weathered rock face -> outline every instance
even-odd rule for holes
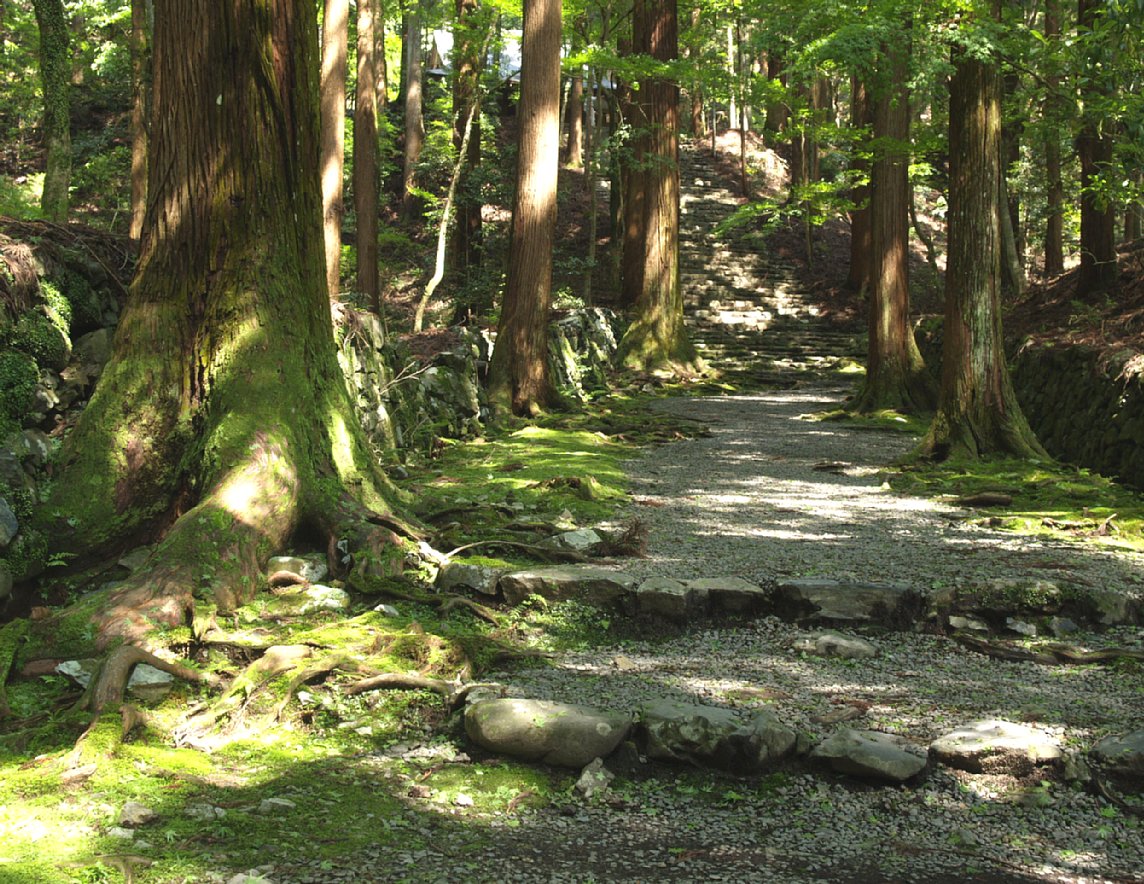
[[[698,596],[706,599],[706,606],[712,614],[740,615],[751,615],[769,611],[772,603],[771,594],[760,587],[744,579],[736,577],[717,577],[691,580],[686,584],[690,590]]]
[[[1144,728],[1125,735],[1107,737],[1099,742],[1091,751],[1092,758],[1106,770],[1113,774],[1138,778],[1144,786]]]
[[[538,595],[550,601],[577,601],[602,608],[629,609],[632,605],[637,582],[635,578],[625,574],[590,565],[561,565],[517,571],[502,575],[497,585],[509,604],[518,604],[530,595]]]
[[[635,599],[636,612],[641,616],[659,618],[675,622],[685,622],[692,615],[705,613],[705,598],[683,583],[666,577],[653,577],[642,582],[636,590]]]
[[[745,720],[726,708],[685,704],[664,700],[642,708],[639,718],[640,739],[646,755],[652,759],[688,763],[740,772],[758,771],[792,752],[797,737],[794,731],[780,722],[772,712],[764,709]]]
[[[967,724],[935,740],[930,746],[930,752],[941,763],[971,772],[1010,770],[1018,772],[1032,764],[1053,763],[1061,758],[1062,752],[1056,740],[1046,733],[1021,724],[999,720],[984,720]]]
[[[778,584],[775,590],[776,605],[786,613],[809,620],[873,622],[888,626],[900,626],[912,623],[921,617],[926,607],[926,601],[923,595],[911,588],[897,585],[841,581],[826,579],[795,579]]]
[[[626,736],[631,726],[631,718],[625,714],[579,706],[537,700],[515,699],[478,700],[467,707],[464,718],[466,734],[476,743],[489,751],[563,767],[582,768],[597,758],[605,757],[614,751]]]
[[[925,769],[927,761],[923,752],[903,738],[879,732],[844,729],[833,734],[813,749],[810,758],[826,763],[835,771],[859,777],[894,783],[902,783],[918,775]]]
[[[440,568],[435,584],[438,590],[445,592],[454,592],[459,589],[470,589],[485,595],[497,595],[497,584],[504,571],[493,567],[469,564],[462,562],[449,562]]]

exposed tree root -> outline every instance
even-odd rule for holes
[[[493,610],[470,599],[457,595],[450,595],[440,600],[438,607],[439,612],[443,615],[457,609],[464,609],[495,626],[501,626],[500,616]]]
[[[184,680],[215,687],[220,684],[218,677],[211,673],[202,672],[182,664],[166,661],[141,648],[130,645],[122,645],[110,653],[91,682],[78,706],[98,714],[109,706],[117,706],[123,702],[127,684],[133,669],[137,664],[144,663]]]
[[[293,699],[296,693],[304,684],[328,674],[338,669],[361,672],[365,669],[363,665],[344,654],[336,654],[325,657],[314,664],[305,668],[292,679],[275,710],[274,718],[277,722],[281,720],[286,708]]]
[[[587,556],[571,551],[550,549],[515,541],[497,540],[485,540],[463,545],[452,550],[446,554],[446,558],[451,558],[463,552],[482,547],[505,547],[525,551],[546,561],[580,563],[588,561]]]
[[[418,675],[399,673],[382,673],[348,685],[341,689],[344,694],[351,696],[370,691],[384,689],[427,690],[437,693],[448,699],[457,689],[457,685],[441,680]]]
[[[1114,662],[1127,658],[1144,660],[1144,651],[1126,648],[1110,648],[1091,651],[1085,651],[1067,645],[1056,643],[1044,645],[1038,652],[963,635],[955,635],[954,639],[964,646],[983,654],[999,659],[1018,662],[1032,662],[1043,665],[1089,665]]]
[[[314,648],[304,645],[277,645],[269,648],[266,653],[240,673],[221,697],[207,708],[193,715],[175,730],[173,736],[177,746],[193,745],[200,742],[202,737],[219,722],[228,718],[235,722],[252,698],[274,678],[297,667],[300,661],[313,657]]]

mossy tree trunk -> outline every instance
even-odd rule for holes
[[[224,612],[250,600],[257,586],[262,563],[301,527],[354,549],[358,574],[400,559],[396,536],[369,518],[388,509],[386,486],[362,433],[337,363],[325,283],[319,176],[318,69],[315,9],[309,0],[193,0],[157,9],[154,38],[154,135],[148,212],[139,267],[115,336],[113,356],[62,455],[62,473],[45,508],[47,533],[63,548],[88,558],[158,539],[147,565],[95,607],[93,619],[101,645],[120,639],[144,645],[153,626],[184,623],[196,594],[211,599]]]
[[[71,66],[68,20],[62,0],[34,0],[33,4],[40,37],[40,65],[44,110],[42,125],[46,152],[45,163],[45,176],[41,200],[42,211],[49,220],[59,223],[67,222],[72,160],[70,129],[70,88]]]
[[[559,147],[561,0],[524,0],[521,93],[518,109],[519,142],[517,179],[510,238],[509,271],[489,374],[489,402],[494,411],[502,413],[535,414],[553,397],[547,364],[547,327],[551,296],[552,255],[555,229]]]
[[[935,399],[933,387],[914,337],[910,316],[909,283],[909,207],[911,196],[908,175],[910,156],[910,116],[908,86],[910,43],[907,24],[882,48],[886,75],[874,99],[873,132],[878,151],[871,171],[870,202],[872,294],[868,318],[868,348],[867,375],[853,407],[856,412],[867,413],[888,409],[912,412],[932,410]]]
[[[321,142],[321,177],[327,290],[330,297],[337,297],[340,281],[341,233],[344,210],[343,194],[345,110],[349,14],[349,0],[325,0],[321,42],[322,48],[320,90]]]
[[[680,178],[678,150],[679,114],[679,88],[665,72],[642,81],[637,98],[645,128],[637,143],[633,165],[638,169],[642,201],[638,236],[625,241],[625,267],[638,263],[637,279],[624,278],[624,286],[634,293],[634,318],[620,343],[619,358],[626,367],[638,370],[668,370],[691,373],[697,369],[697,356],[684,327],[682,295],[679,272],[679,212]],[[675,62],[678,52],[676,0],[637,0],[633,8],[633,49],[661,63]],[[628,248],[636,249],[629,260]]]
[[[357,290],[365,296],[375,312],[381,313],[378,244],[378,218],[379,190],[376,70],[376,48],[375,25],[380,7],[378,0],[358,0],[357,17],[357,78],[355,95],[353,175],[357,255]]]
[[[1000,306],[1001,251],[1000,235],[1001,190],[1000,186],[1001,82],[996,63],[959,48],[954,54],[954,73],[950,84],[949,131],[950,155],[949,242],[943,350],[943,370],[937,413],[917,453],[940,460],[952,456],[978,457],[993,454],[1048,458],[1020,410],[1004,358]],[[995,21],[1000,15],[1000,0],[991,0],[985,7]]]

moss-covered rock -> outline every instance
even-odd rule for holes
[[[39,376],[37,365],[33,358],[26,353],[13,350],[0,351],[0,438],[8,436],[13,430],[18,429],[20,420],[31,409]]]
[[[0,332],[0,347],[15,350],[30,356],[40,366],[59,371],[66,367],[71,354],[71,342],[67,333],[43,311],[32,311],[22,315],[17,322]]]

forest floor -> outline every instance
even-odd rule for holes
[[[1144,882],[1144,832],[1138,806],[1084,790],[1059,767],[1020,766],[975,774],[936,766],[908,786],[877,786],[794,762],[752,778],[651,762],[626,749],[606,763],[616,776],[604,796],[587,800],[574,788],[578,773],[520,763],[475,750],[433,693],[344,694],[337,675],[299,689],[297,713],[275,716],[279,695],[251,697],[248,721],[206,752],[172,745],[171,728],[203,698],[185,684],[150,707],[146,723],[97,765],[70,764],[76,724],[64,712],[79,693],[63,676],[50,674],[10,685],[8,700],[38,729],[25,740],[0,740],[0,880],[29,884],[126,881],[130,884],[475,881]],[[908,494],[910,476],[889,466],[915,443],[917,426],[908,422],[827,420],[855,386],[848,361],[790,359],[777,367],[790,381],[761,387],[718,380],[641,398],[642,380],[580,416],[554,415],[549,424],[450,448],[406,482],[411,493],[437,509],[457,505],[476,513],[467,529],[487,535],[497,509],[521,521],[554,508],[576,524],[641,525],[647,532],[647,557],[617,560],[610,567],[640,576],[743,577],[765,587],[787,576],[892,581],[934,588],[1000,577],[1039,577],[1058,584],[1144,595],[1144,562],[1137,546],[1092,532],[1041,530],[1042,518],[1079,522],[1059,509],[1066,480],[1073,510],[1088,506],[1088,493],[1113,499],[1126,524],[1141,507],[1139,496],[1067,474],[1045,473],[1055,496],[1019,499],[998,517],[956,507],[953,496],[1003,484],[1024,487],[1027,474],[996,472],[950,480],[947,498]],[[481,675],[514,694],[633,710],[649,700],[666,698],[748,711],[768,708],[811,740],[826,735],[844,710],[850,726],[901,735],[921,746],[960,723],[992,717],[1031,724],[1077,754],[1102,737],[1144,727],[1144,665],[1126,657],[1107,666],[1074,666],[1002,661],[974,652],[943,633],[860,630],[880,654],[868,661],[815,657],[795,648],[818,630],[777,620],[701,621],[671,630],[627,620],[571,603],[498,611],[494,627],[463,611],[443,615],[416,601],[394,600],[400,616],[378,615],[372,598],[357,604],[352,622],[333,612],[305,618],[309,636],[329,636],[352,623],[391,631],[408,646],[406,666],[452,676],[456,653],[493,641],[543,652],[545,659],[500,667],[485,655]],[[801,270],[801,296],[825,327],[852,327],[861,306],[838,285],[844,230],[823,230],[818,262]],[[1122,627],[1069,635],[1077,647],[1144,649],[1144,630]],[[270,642],[304,634],[254,607],[234,619]],[[599,489],[587,497],[558,490],[551,480],[582,474]],[[792,231],[774,243],[779,258],[796,262],[803,241]],[[1061,286],[1063,328],[1077,313]],[[779,158],[759,153],[760,167],[782,174]],[[667,443],[636,449],[628,441]]]

